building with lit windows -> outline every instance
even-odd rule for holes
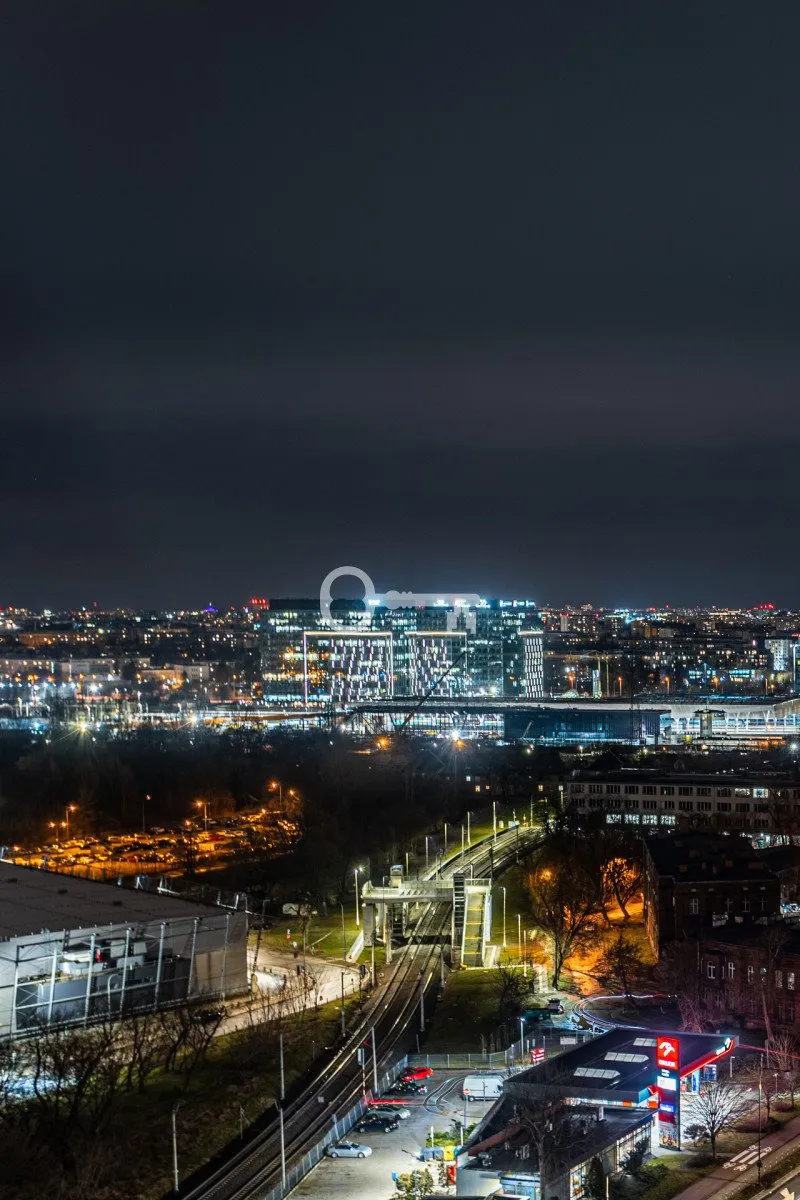
[[[752,835],[768,842],[775,835],[790,836],[800,831],[800,781],[793,774],[784,776],[761,774],[750,776],[686,773],[623,767],[616,770],[581,770],[573,773],[565,782],[565,803],[579,813],[596,816],[605,824],[623,824],[646,828],[651,833],[658,827],[730,832]]]
[[[390,632],[354,629],[350,630],[303,630],[303,659],[304,703],[309,704],[331,703],[335,705],[359,703],[391,696],[392,690],[392,636]]]
[[[353,703],[430,694],[439,698],[492,697],[531,700],[544,695],[543,632],[532,601],[488,601],[475,608],[451,609],[443,606],[394,609],[377,606],[365,614],[359,606],[340,602],[336,611],[337,622],[345,627],[334,629],[321,616],[318,602],[311,600],[275,600],[259,612],[262,642],[261,671],[263,701],[280,706]]]

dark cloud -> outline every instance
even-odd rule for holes
[[[766,20],[750,3],[534,5],[327,5],[308,4],[213,7],[27,5],[4,12],[0,40],[6,173],[0,197],[0,310],[3,350],[2,601],[59,604],[80,601],[172,603],[309,589],[332,564],[360,558],[389,586],[457,587],[599,601],[711,598],[737,602],[765,596],[797,604],[798,576],[786,539],[798,509],[790,483],[797,439],[800,178],[794,146],[799,106],[794,58],[800,19],[796,6],[776,5]]]

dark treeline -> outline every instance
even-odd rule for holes
[[[240,886],[273,888],[284,877],[302,875],[313,895],[343,890],[350,864],[370,855],[373,878],[416,837],[441,830],[444,821],[459,822],[467,809],[489,804],[489,795],[527,802],[531,796],[540,797],[536,780],[552,779],[564,772],[557,755],[511,746],[503,747],[404,739],[383,750],[340,733],[317,732],[300,734],[256,731],[169,731],[144,729],[127,734],[66,732],[37,738],[15,732],[0,735],[0,841],[36,844],[49,839],[48,822],[63,820],[66,805],[76,805],[70,824],[75,833],[140,829],[142,825],[172,825],[198,814],[193,802],[204,799],[213,818],[267,801],[276,806],[276,781],[283,785],[285,805],[300,822],[302,841],[288,864],[250,862],[247,872],[238,871],[230,881]],[[476,797],[474,779],[485,780],[480,797]],[[290,788],[300,797],[299,803],[287,799]]]

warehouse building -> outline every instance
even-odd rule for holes
[[[196,905],[171,896],[120,887],[0,862],[0,1037],[21,1034],[39,1025],[87,1023],[105,1016],[124,1016],[186,1002],[224,998],[248,991],[246,913]]]

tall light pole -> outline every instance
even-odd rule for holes
[[[496,800],[493,800],[492,804],[493,814],[493,841],[496,845],[497,831],[497,823],[496,804]]]
[[[429,837],[427,834],[425,837],[425,865],[427,870],[429,866]]]
[[[503,900],[503,948],[506,948],[507,943],[506,938],[506,887],[502,886]]]
[[[145,834],[146,833],[145,810],[145,801],[150,802],[151,798],[151,794],[146,794],[142,802],[142,833]]]
[[[277,1104],[279,1115],[280,1143],[281,1163],[282,1185],[284,1191],[286,1186],[286,1164],[285,1145],[283,1105]]]
[[[65,814],[66,832],[67,840],[69,840],[70,834],[70,814],[77,811],[77,805],[72,804],[65,807]]]
[[[761,1154],[762,1142],[761,1099],[762,1091],[762,1078],[763,1056],[759,1056],[758,1087],[758,1146],[757,1169],[757,1178],[759,1185],[761,1182],[761,1176],[762,1158]]]
[[[521,954],[522,939],[521,928],[521,916],[518,912],[517,916],[518,930],[518,954]]]
[[[343,1039],[346,1035],[345,1010],[344,1002],[345,996],[345,972],[341,971],[341,1007],[340,1011],[341,1021],[341,1031]]]
[[[172,1111],[172,1129],[174,1193],[178,1195],[180,1188],[177,1142],[177,1112],[185,1101],[179,1100],[173,1104]]]
[[[282,808],[283,803],[282,796],[282,784],[278,781],[272,780],[269,785],[269,789],[273,792],[277,790],[279,794],[279,802]]]
[[[204,825],[204,830],[208,832],[208,805],[207,800],[201,799],[195,800],[195,807],[203,809]]]
[[[359,902],[358,876],[361,869],[360,867],[354,867],[354,874],[355,898],[355,921],[357,929],[360,925]]]

